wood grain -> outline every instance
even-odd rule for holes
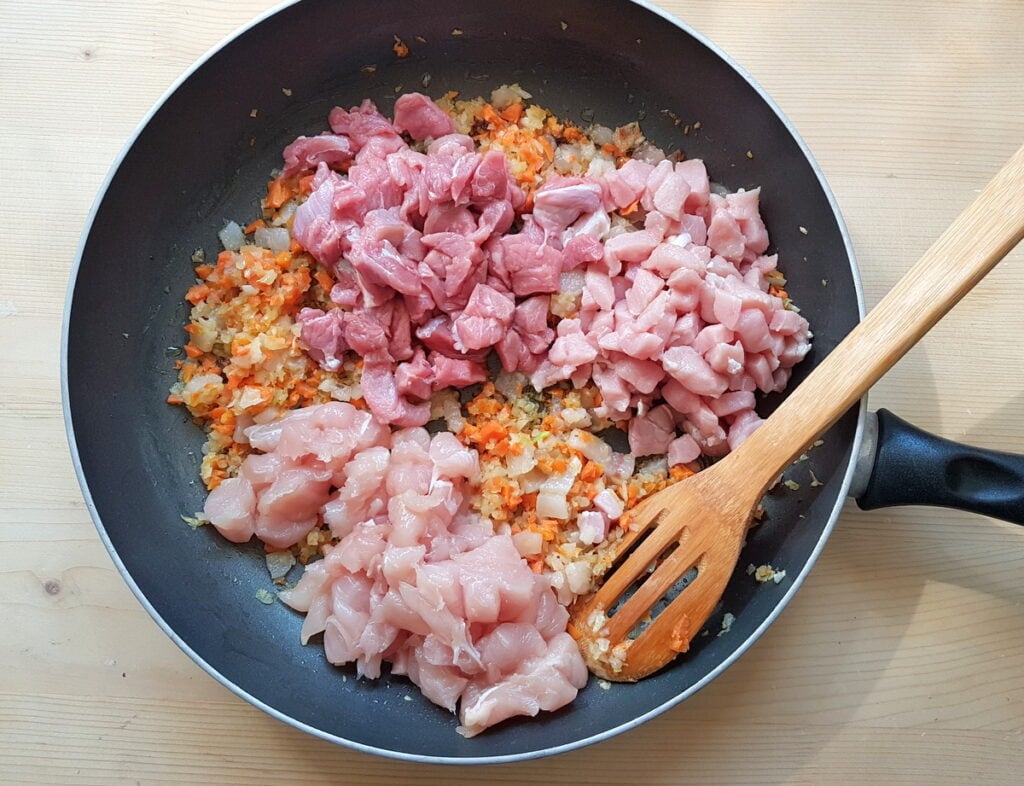
[[[148,108],[198,56],[270,4],[270,0],[111,0],[0,0],[0,157],[3,252],[0,256],[0,616],[0,778],[3,783],[433,783],[836,783],[1016,783],[1024,766],[1024,535],[1016,527],[953,512],[914,508],[865,513],[848,506],[816,569],[784,615],[741,661],[693,699],[631,733],[587,749],[544,761],[468,770],[403,764],[340,749],[290,729],[234,697],[193,665],[158,629],[127,590],[95,534],[75,482],[60,416],[58,345],[65,287],[85,216],[112,160]],[[1024,6],[1016,0],[887,3],[883,0],[664,0],[661,5],[717,41],[759,80],[801,131],[837,194],[859,257],[868,305],[876,303],[1024,140]],[[1023,255],[1018,248],[957,306],[872,392],[872,402],[947,436],[1003,450],[1024,450]]]

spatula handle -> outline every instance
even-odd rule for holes
[[[772,416],[729,458],[743,464],[748,476],[763,484],[762,492],[807,446],[842,415],[1024,237],[1024,147],[1020,148],[982,191],[882,300],[783,402]]]

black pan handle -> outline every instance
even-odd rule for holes
[[[1024,456],[963,445],[925,432],[884,409],[877,411],[874,459],[866,485],[855,492],[858,506],[865,510],[889,506],[918,504],[954,508],[989,516],[1024,525]]]

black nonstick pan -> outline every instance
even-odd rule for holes
[[[887,414],[869,415],[864,405],[844,417],[792,473],[801,488],[768,495],[764,522],[750,534],[739,565],[769,563],[786,571],[784,581],[761,586],[739,570],[708,628],[685,657],[636,685],[588,686],[571,706],[550,715],[507,722],[469,741],[456,734],[453,716],[425,700],[403,677],[367,682],[327,663],[320,645],[299,645],[300,616],[280,604],[262,605],[253,596],[268,580],[259,546],[234,547],[208,527],[190,531],[179,515],[201,509],[205,495],[197,474],[203,436],[181,409],[164,403],[175,373],[169,348],[180,346],[188,310],[182,295],[194,280],[190,258],[197,247],[214,253],[223,220],[256,216],[271,168],[280,166],[280,151],[298,135],[324,131],[328,110],[370,98],[387,114],[398,92],[486,94],[503,83],[519,82],[540,103],[566,118],[615,126],[637,119],[655,144],[705,160],[712,177],[732,190],[761,186],[764,216],[792,296],[814,329],[814,349],[795,374],[794,385],[859,321],[863,306],[856,267],[839,211],[810,153],[770,99],[741,69],[700,35],[649,6],[624,0],[522,2],[303,0],[272,13],[236,35],[188,72],[149,115],[111,172],[87,227],[68,294],[62,362],[66,423],[83,492],[101,536],[126,580],[159,625],[204,669],[247,701],[297,728],[364,751],[419,761],[470,763],[525,759],[581,747],[629,729],[690,696],[735,661],[776,617],[806,576],[830,532],[853,482],[864,505],[933,502],[1024,522],[1024,459],[944,443]],[[408,57],[398,58],[392,48],[396,34],[411,47]],[[725,612],[736,617],[728,634],[717,636]]]

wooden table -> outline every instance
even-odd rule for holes
[[[166,638],[127,590],[95,533],[72,471],[60,410],[58,341],[66,283],[85,216],[114,156],[148,108],[191,62],[232,30],[271,5],[270,0],[131,2],[0,0],[0,151],[2,243],[0,258],[0,781],[6,783],[286,783],[515,782],[630,783],[1019,782],[1024,756],[1024,533],[1012,526],[960,513],[917,508],[864,513],[849,504],[821,560],[792,606],[740,662],[696,697],[637,730],[592,748],[537,762],[469,770],[393,762],[335,747],[286,727],[235,697],[203,673]],[[1024,6],[1017,0],[898,3],[867,0],[730,2],[667,0],[661,4],[718,42],[761,81],[804,135],[836,192],[858,253],[869,304],[874,304],[1024,139]],[[948,436],[1003,450],[1024,450],[1024,308],[1024,254],[1018,249],[876,388],[871,401]]]

